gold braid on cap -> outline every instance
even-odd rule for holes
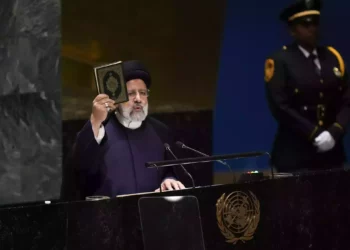
[[[296,19],[297,18],[310,15],[320,15],[320,11],[314,10],[310,10],[306,11],[303,11],[295,14],[288,19],[290,21],[292,21]]]

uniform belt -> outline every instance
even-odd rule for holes
[[[305,111],[309,110],[312,111],[326,111],[326,106],[323,104],[320,104],[316,105],[309,105],[311,106],[307,105],[301,106],[301,108]]]
[[[324,120],[326,119],[326,113],[327,109],[325,105],[323,104],[319,104],[317,105],[313,105],[308,106],[306,105],[301,108],[304,112],[310,111],[308,112],[314,113],[315,111],[315,117],[318,121],[318,125],[321,126],[325,125],[324,124]]]

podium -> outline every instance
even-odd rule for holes
[[[144,249],[146,250],[161,249],[178,249],[201,250],[205,250],[198,200],[195,196],[164,196],[162,197],[141,197],[138,201]]]
[[[168,249],[175,249],[185,241],[191,241],[188,249],[224,250],[235,249],[257,250],[266,249],[273,250],[318,249],[349,249],[350,221],[350,173],[346,171],[326,171],[316,174],[312,173],[304,175],[245,183],[192,188],[176,191],[127,195],[111,199],[98,201],[54,202],[47,204],[42,202],[31,204],[21,204],[0,209],[0,249],[18,249],[72,250],[89,249],[118,250],[163,249],[168,242]]]

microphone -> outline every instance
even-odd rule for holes
[[[179,141],[178,142],[177,140],[176,145],[181,148],[187,149],[201,155],[206,156],[210,156],[208,155],[203,153],[197,150],[190,147],[189,147],[183,143]],[[229,164],[221,160],[218,160],[216,161],[226,166],[230,169],[230,170],[232,174],[232,170]],[[271,175],[273,180],[274,179],[274,175],[273,168],[274,167],[270,166],[271,170]],[[267,152],[262,153],[268,155],[268,156],[271,160],[271,157],[269,153]]]
[[[206,154],[195,149],[189,147],[183,143],[179,141],[178,142],[177,140],[176,145],[181,148],[187,149],[203,156],[209,157],[210,156]],[[216,161],[224,165],[229,168],[229,169],[232,174],[232,170],[231,166],[227,163],[221,160],[218,160]]]
[[[210,156],[206,154],[197,150],[187,146],[183,143],[179,141],[178,142],[177,140],[176,145],[179,147],[183,149],[187,149],[196,153],[203,156],[209,157]],[[236,181],[236,179],[234,175],[233,174],[233,172],[231,166],[227,163],[221,160],[215,160],[218,162],[224,165],[229,168],[230,171],[233,176],[233,182],[234,184]]]
[[[194,188],[195,188],[195,184],[194,180],[192,176],[181,163],[180,165],[185,173],[188,175],[191,180],[193,187]],[[170,148],[170,145],[167,143],[165,143],[164,146],[166,150],[170,152],[172,156],[176,159],[178,159],[175,155]]]

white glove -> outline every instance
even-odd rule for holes
[[[335,145],[335,141],[331,134],[327,131],[324,131],[317,137],[315,139],[314,145],[318,147],[318,152],[324,152],[332,149]]]

